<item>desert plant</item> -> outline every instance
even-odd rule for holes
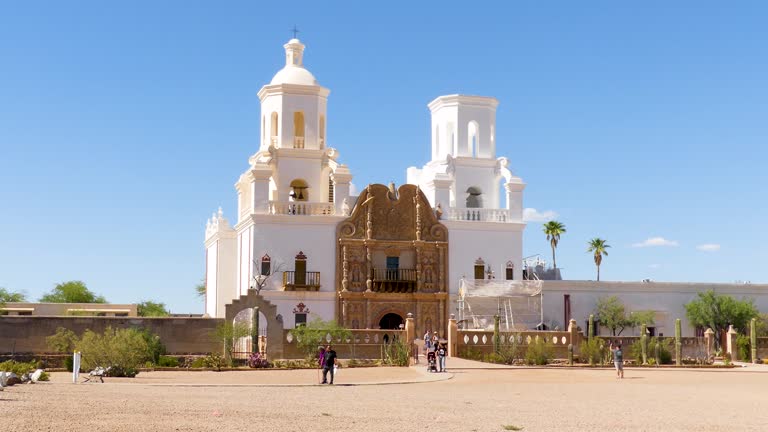
[[[682,351],[681,332],[681,320],[676,318],[675,325],[675,349],[676,365],[681,366]]]
[[[235,323],[225,321],[217,325],[213,332],[214,338],[222,342],[226,361],[228,365],[232,365],[232,355],[235,345],[235,341],[246,336],[250,335],[250,329],[248,325],[239,321],[233,322]]]
[[[590,313],[588,323],[588,336],[587,334],[588,339],[591,339],[595,333],[594,332],[594,315]]]
[[[70,330],[62,327],[58,327],[56,333],[53,335],[46,337],[46,342],[49,349],[55,352],[71,354],[78,340],[76,334]]]
[[[41,363],[37,361],[25,362],[20,362],[13,360],[8,360],[0,363],[0,371],[10,372],[15,374],[19,377],[26,374],[30,374],[36,370],[41,368]],[[44,371],[39,380],[42,381],[49,381],[49,375]]]
[[[224,357],[217,353],[209,353],[203,360],[205,367],[213,369],[219,371],[228,364]]]
[[[600,279],[600,266],[602,262],[603,256],[607,256],[608,254],[606,249],[612,246],[607,244],[606,240],[598,238],[593,238],[588,243],[588,248],[587,252],[592,252],[593,256],[597,269],[597,281],[601,280]]]
[[[161,367],[179,367],[180,362],[179,361],[177,357],[169,356],[160,356],[158,360],[157,365]]]
[[[537,337],[532,341],[528,345],[525,356],[525,362],[529,365],[547,365],[552,359],[553,346],[552,346],[551,342],[546,341],[542,338]]]
[[[195,368],[197,369],[206,367],[206,361],[204,357],[198,357],[191,361],[189,368]]]
[[[147,332],[136,329],[114,329],[108,326],[101,335],[88,329],[77,342],[75,348],[82,353],[82,370],[94,370],[97,366],[114,368],[110,372],[110,376],[135,376],[138,372],[138,368],[147,361],[151,361],[153,354],[147,342],[147,334],[152,335]]]
[[[267,361],[266,356],[262,356],[261,353],[256,352],[250,354],[247,360],[247,365],[251,368],[268,368],[272,365]]]
[[[658,345],[659,353],[659,359],[661,364],[671,364],[672,360],[672,345],[673,341],[669,338],[662,338],[652,337],[646,340],[646,350],[649,349],[655,354],[657,344]],[[643,343],[642,338],[635,341],[629,348],[629,356],[634,359],[638,364],[642,364],[643,360]],[[648,361],[647,350],[644,358]]]
[[[521,350],[518,342],[519,334],[510,335],[506,334],[501,336],[498,350],[496,353],[498,359],[498,363],[510,365],[517,363],[521,360]]]
[[[751,342],[750,337],[745,335],[739,334],[736,339],[736,345],[738,350],[739,356],[740,361],[747,361],[751,356]]]
[[[727,295],[716,294],[713,290],[700,292],[697,299],[685,305],[687,316],[691,325],[712,329],[716,335],[720,335],[727,330],[730,324],[735,328],[744,331],[751,319],[759,316],[759,312],[754,303],[754,299],[747,299],[739,300]],[[715,348],[721,348],[719,336],[714,338]]]
[[[550,241],[550,245],[552,249],[553,263],[553,268],[557,269],[556,262],[555,250],[559,242],[562,234],[566,233],[566,229],[564,225],[560,222],[553,220],[543,224],[543,231],[546,235],[547,240]]]
[[[68,281],[56,285],[50,293],[44,295],[40,298],[40,302],[51,303],[107,303],[103,296],[99,296],[90,291],[82,281]]]
[[[297,347],[307,355],[315,355],[319,346],[328,343],[329,335],[331,341],[344,340],[352,337],[351,331],[338,325],[335,321],[324,321],[320,319],[315,319],[306,325],[298,327],[290,331],[296,341]]]
[[[750,321],[750,348],[751,346],[750,355],[750,361],[753,363],[757,363],[758,356],[757,351],[758,346],[757,343],[757,319],[753,317]]]
[[[410,346],[398,339],[388,344],[385,344],[383,350],[383,363],[390,366],[409,366],[410,362],[410,354],[411,356]]]
[[[607,349],[604,340],[598,337],[595,337],[582,342],[580,346],[580,360],[587,362],[589,365],[602,364],[606,356]]]

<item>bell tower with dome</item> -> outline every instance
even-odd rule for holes
[[[305,45],[294,37],[284,45],[286,63],[258,93],[261,105],[259,145],[257,151],[248,158],[248,167],[235,183],[238,199],[236,222],[232,228],[222,222],[206,232],[206,279],[209,283],[206,313],[214,317],[223,317],[225,305],[258,285],[263,297],[277,306],[280,314],[290,322],[297,304],[301,303],[324,316],[332,316],[334,310],[335,226],[346,217],[351,205],[350,188],[352,176],[347,166],[338,162],[339,152],[328,145],[326,133],[326,111],[329,89],[322,87],[314,76],[304,65]],[[220,212],[215,219],[224,219]],[[222,271],[232,276],[223,277]]]

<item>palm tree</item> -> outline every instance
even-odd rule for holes
[[[587,252],[594,252],[594,261],[597,267],[597,281],[601,280],[600,279],[600,266],[602,261],[602,257],[608,255],[606,248],[612,247],[606,243],[606,240],[598,238],[594,238],[588,242],[588,248]]]
[[[553,258],[553,266],[556,270],[555,250],[557,246],[560,239],[561,234],[566,232],[565,226],[561,223],[553,220],[548,222],[543,225],[543,231],[547,236],[547,240],[549,241],[552,248]]]

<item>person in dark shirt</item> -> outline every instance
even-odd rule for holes
[[[610,350],[612,351],[613,355],[614,362],[617,374],[617,378],[622,379],[624,378],[623,363],[623,353],[621,343],[617,341],[614,345],[613,341],[610,346]]]
[[[331,345],[328,345],[325,351],[323,373],[323,379],[321,384],[333,384],[334,378],[334,366],[338,365],[337,357],[337,353],[332,349]],[[330,372],[330,382],[327,381],[328,372]]]

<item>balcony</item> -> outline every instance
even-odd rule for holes
[[[511,217],[510,210],[506,209],[467,208],[449,208],[447,212],[443,215],[443,219],[451,221],[469,221],[492,222],[499,222],[501,223],[512,222],[516,221]]]
[[[320,272],[307,272],[285,271],[283,274],[283,287],[284,291],[318,291],[320,287]]]
[[[374,268],[372,282],[371,290],[375,292],[388,293],[415,293],[417,288],[416,277],[416,270],[400,268],[396,269],[380,268]]]
[[[335,215],[335,207],[333,203],[311,202],[307,202],[297,201],[293,202],[285,201],[271,201],[268,203],[267,214],[278,215],[309,215],[307,216],[331,215]]]
[[[301,136],[297,136],[295,137],[294,138],[294,148],[299,149],[303,149],[304,147],[305,141],[305,137]]]

